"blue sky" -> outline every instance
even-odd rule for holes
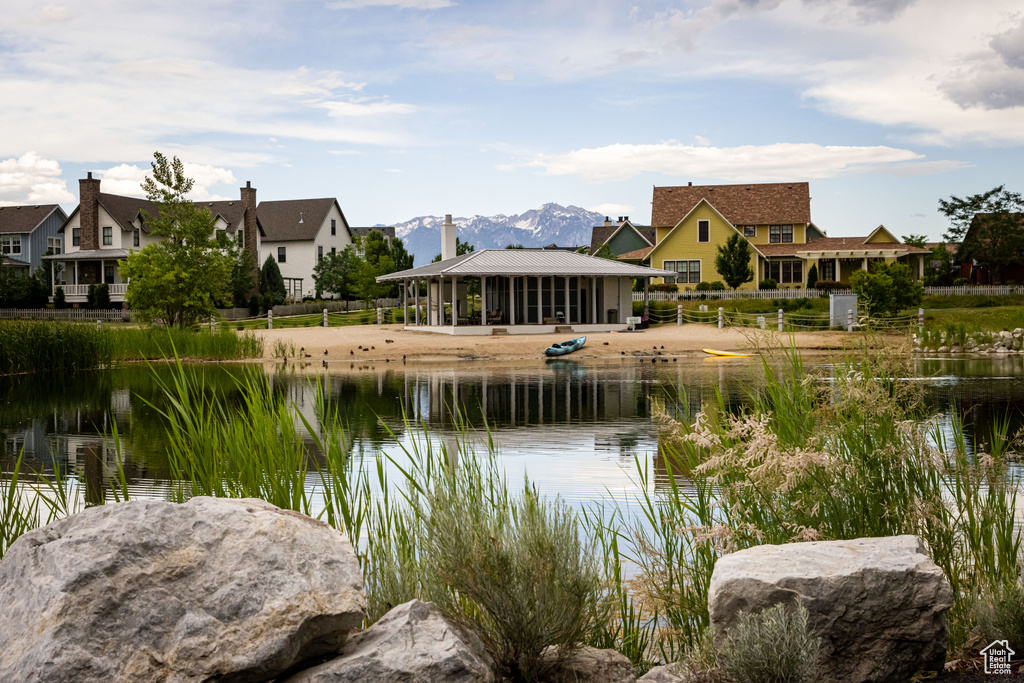
[[[89,170],[103,178],[103,191],[135,195],[155,150],[181,157],[197,182],[194,198],[238,198],[238,187],[251,180],[263,200],[335,195],[353,226],[400,222],[419,215],[518,213],[551,201],[649,222],[652,186],[737,182],[810,181],[813,219],[832,236],[866,234],[882,223],[896,234],[942,235],[947,226],[936,210],[938,198],[982,192],[1000,184],[1024,191],[1024,9],[1018,0],[702,0],[698,2],[376,0],[272,1],[183,0],[173,3],[103,0],[80,2],[5,0],[0,28],[0,203],[77,203],[78,181]]]

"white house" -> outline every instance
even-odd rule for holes
[[[289,299],[301,300],[303,296],[314,296],[316,289],[312,276],[313,270],[318,260],[331,252],[340,252],[353,243],[352,234],[347,221],[336,199],[332,198],[307,199],[260,202],[257,211],[260,224],[264,231],[260,249],[260,266],[270,256],[278,263],[284,281]]]

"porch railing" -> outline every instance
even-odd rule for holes
[[[87,296],[90,285],[56,285],[54,288],[54,293],[57,286],[62,287],[66,296]],[[128,283],[119,283],[117,284],[108,284],[108,291],[111,296],[124,296],[128,287]]]

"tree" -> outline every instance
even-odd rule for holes
[[[272,309],[276,305],[283,304],[287,294],[284,280],[278,265],[272,255],[268,255],[261,269],[259,288],[260,305],[266,310]]]
[[[1007,191],[1003,185],[984,193],[962,198],[952,195],[949,200],[939,200],[939,211],[950,220],[950,227],[943,237],[949,242],[960,242],[957,251],[958,260],[965,263],[973,260],[991,271],[993,281],[1002,281],[1001,271],[1006,266],[1024,263],[1024,198],[1021,194]]]
[[[475,247],[472,245],[462,241],[456,236],[456,256],[464,255],[475,251]],[[432,262],[440,262],[442,254],[438,253],[433,259]]]
[[[750,265],[750,258],[751,254],[749,242],[740,233],[733,233],[724,244],[717,247],[717,255],[715,261],[715,267],[726,283],[734,290],[742,284],[753,280],[754,272]]]
[[[328,292],[346,301],[353,295],[353,286],[361,260],[355,252],[352,246],[348,246],[340,252],[334,252],[326,255],[315,264],[313,273],[313,277],[317,290],[321,292]]]
[[[606,243],[601,245],[598,249],[593,255],[594,257],[607,259],[610,260],[617,260],[616,256],[609,245]]]
[[[67,309],[66,296],[63,287],[59,285],[56,288],[53,298],[54,309]]]
[[[818,281],[818,270],[816,264],[812,264],[808,270],[807,275],[807,280],[806,285],[807,289],[814,289]]]
[[[930,266],[926,271],[924,281],[925,286],[951,286],[954,280],[959,274],[954,263],[954,256],[947,248],[946,243],[941,243],[931,250],[930,262],[939,262],[937,267]]]
[[[902,237],[903,244],[920,248],[926,248],[927,238],[925,235],[918,235],[910,234]]]
[[[363,252],[363,259],[370,267],[356,270],[363,277],[370,277],[373,272],[375,277],[413,268],[414,256],[406,251],[403,242],[397,238],[386,238],[380,231],[372,230],[366,236],[357,238],[356,246]],[[374,292],[373,299],[389,296],[398,296],[398,282],[391,282],[383,283],[378,287],[376,281],[372,283],[367,282],[361,285],[361,291]]]
[[[523,245],[521,244],[509,243],[511,244],[506,245],[505,249],[508,250],[524,249]]]
[[[871,317],[886,316],[895,316],[902,310],[919,306],[923,296],[923,285],[919,282],[915,282],[910,267],[901,263],[881,263],[872,272],[857,270],[850,278],[850,286]]]
[[[216,315],[216,303],[228,300],[230,293],[232,262],[230,256],[220,246],[214,235],[214,221],[208,210],[202,208],[185,198],[195,182],[185,176],[182,162],[176,157],[171,161],[156,151],[152,165],[153,177],[147,176],[141,185],[148,198],[158,206],[158,215],[153,217],[144,211],[143,216],[151,235],[163,238],[130,255],[120,266],[122,278],[129,282],[125,297],[127,305],[148,321],[161,320],[168,325],[188,327],[202,319]]]
[[[233,239],[224,231],[216,230],[216,238],[219,245],[228,255],[232,263],[230,291],[230,305],[241,308],[249,306],[249,299],[256,287],[257,271],[254,259],[250,251],[240,247],[237,241]],[[229,302],[223,302],[226,306]]]

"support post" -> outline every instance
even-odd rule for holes
[[[778,309],[778,331],[783,333],[784,319],[784,313],[783,309]]]
[[[853,332],[854,317],[853,310],[848,308],[847,315],[847,326],[848,332]]]
[[[486,327],[488,323],[487,314],[487,276],[480,276],[481,288],[480,324]]]
[[[649,318],[649,278],[644,277],[644,301],[643,314],[644,318]],[[632,309],[629,313],[632,314]]]
[[[681,304],[677,304],[677,326],[681,326],[683,321],[683,307]]]
[[[509,313],[510,317],[510,325],[514,326],[516,323],[516,276],[509,276],[509,291],[510,309]]]
[[[323,312],[323,319],[322,324],[324,328],[328,328],[328,309],[324,307]]]
[[[403,325],[408,326],[409,322],[408,299],[408,292],[409,280],[404,281],[402,286],[403,290]]]
[[[418,326],[420,325],[420,303],[419,282],[418,278],[414,283],[414,313],[415,325]]]
[[[376,311],[377,321],[377,325],[382,325],[383,320],[382,317],[382,308],[377,306]]]
[[[267,314],[267,329],[273,329],[273,313],[272,309],[268,309]]]
[[[924,309],[919,307],[918,314],[918,320],[919,334],[923,334],[924,320]]]
[[[564,298],[563,309],[564,317],[563,322],[566,324],[571,324],[570,307],[570,298],[569,283],[570,277],[567,275],[563,277],[564,283]]]
[[[592,275],[591,280],[591,310],[592,314],[591,319],[591,324],[597,324],[598,319],[597,316],[597,304],[596,291],[597,277]]]
[[[723,329],[724,325],[724,308],[719,306],[718,311],[718,329]]]
[[[209,325],[210,333],[213,334],[215,329],[215,321],[213,317],[211,316],[209,320]]]
[[[98,331],[101,330],[102,323],[101,319],[97,319],[96,324],[96,328]]]

